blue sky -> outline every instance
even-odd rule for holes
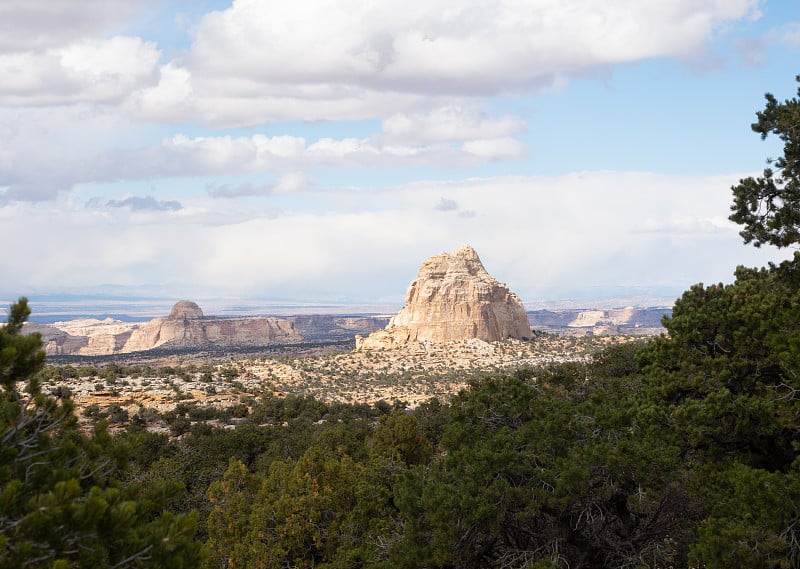
[[[781,99],[796,96],[800,54],[800,2],[755,0],[637,1],[541,0],[364,2],[360,0],[233,1],[86,0],[80,3],[40,0],[0,3],[0,235],[6,245],[0,295],[113,294],[183,298],[401,304],[405,290],[425,257],[469,243],[477,249],[490,273],[506,283],[528,303],[569,299],[675,297],[695,282],[730,281],[736,264],[757,265],[787,257],[791,252],[746,247],[727,218],[732,184],[763,169],[765,159],[781,152],[776,140],[761,141],[749,128],[767,90]]]

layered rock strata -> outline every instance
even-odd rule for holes
[[[53,355],[76,354],[87,348],[89,342],[89,338],[85,336],[78,336],[59,329],[52,325],[45,325],[33,323],[26,323],[24,327],[24,334],[31,334],[36,333],[41,336],[43,349],[48,356]]]
[[[189,301],[180,301],[174,305],[168,318],[158,318],[145,322],[124,322],[108,318],[104,320],[84,319],[65,322],[57,322],[51,325],[26,324],[26,333],[38,333],[42,336],[43,346],[48,355],[106,355],[144,351],[156,348],[174,349],[220,347],[253,347],[277,344],[303,342],[303,337],[289,320],[271,317],[238,317],[230,318],[206,317],[196,303]]]
[[[197,304],[189,301],[181,301],[175,304],[168,318],[159,318],[149,321],[133,331],[120,351],[124,353],[148,350],[159,347],[168,348],[201,348],[211,346],[258,346],[279,343],[289,343],[300,342],[303,338],[296,331],[292,323],[286,320],[272,317],[255,317],[221,318],[205,317]]]
[[[499,341],[509,338],[521,339],[530,337],[531,331],[524,308],[519,298],[501,283],[488,274],[475,251],[469,246],[464,246],[452,253],[442,253],[429,258],[420,267],[417,278],[407,290],[405,306],[391,320],[385,329],[374,332],[367,337],[356,336],[356,349],[382,349],[420,341],[443,342],[474,338],[489,342]]]

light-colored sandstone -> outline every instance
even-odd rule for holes
[[[429,341],[442,342],[474,338],[488,342],[501,341],[509,338],[520,339],[530,337],[531,331],[524,308],[519,298],[501,283],[488,274],[474,249],[466,245],[452,253],[442,253],[429,258],[420,267],[417,278],[410,286],[407,292],[405,305],[383,330],[378,331],[365,338],[356,336],[356,349],[387,349],[413,342]]]
[[[254,347],[280,343],[294,343],[304,341],[289,320],[270,317],[244,317],[228,318],[206,317],[196,303],[189,301],[180,301],[175,304],[167,318],[158,318],[145,322],[124,322],[112,319],[82,319],[65,322],[57,322],[51,325],[26,324],[26,333],[41,333],[44,349],[48,355],[105,355],[143,351],[161,347],[169,349],[248,346]]]
[[[125,353],[149,350],[157,347],[172,348],[195,348],[229,346],[259,346],[277,343],[290,343],[302,341],[302,336],[296,332],[291,322],[283,319],[268,317],[214,318],[204,317],[199,305],[189,301],[180,301],[173,308],[168,318],[158,318],[150,321],[135,329],[119,351]]]
[[[24,332],[27,334],[37,333],[41,336],[43,349],[48,356],[53,355],[57,355],[78,353],[88,345],[88,337],[73,335],[58,328],[53,325],[46,325],[27,322],[24,326]]]
[[[604,324],[617,326],[628,324],[634,317],[636,313],[636,309],[632,307],[625,307],[627,308],[604,310],[589,310],[581,312],[573,321],[568,324],[569,327],[576,327],[599,326]]]
[[[56,322],[52,324],[52,326],[70,335],[77,336],[114,335],[128,333],[140,325],[142,322],[126,322],[110,318],[106,318],[102,320],[94,318],[82,318],[73,320]]]

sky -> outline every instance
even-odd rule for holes
[[[769,91],[782,101],[797,95],[800,54],[800,2],[793,0],[423,0],[233,0],[0,0],[0,238],[3,244],[0,298],[70,295],[402,305],[406,289],[426,257],[470,243],[489,271],[531,306],[546,300],[675,297],[695,283],[731,282],[736,265],[761,266],[790,256],[791,251],[745,246],[728,217],[733,184],[764,169],[766,159],[780,154],[779,140],[763,140],[749,128]]]

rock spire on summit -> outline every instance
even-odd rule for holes
[[[181,300],[174,305],[168,317],[170,319],[175,320],[204,318],[202,310],[198,304],[194,302],[186,300]]]

